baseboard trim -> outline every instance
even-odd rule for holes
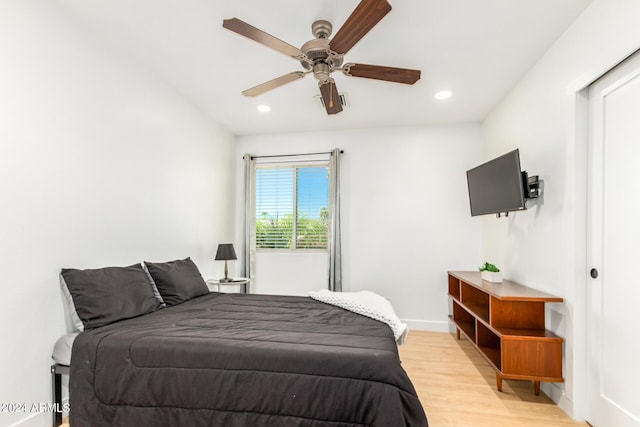
[[[31,414],[25,418],[15,423],[8,426],[9,427],[29,427],[42,426],[45,421],[45,416],[49,416],[48,417],[50,421],[52,415],[44,413],[36,413]]]
[[[433,321],[410,319],[400,319],[408,325],[409,329],[426,331],[439,332],[453,332],[450,322],[446,321]]]
[[[563,386],[559,383],[542,383],[541,386],[542,390],[549,396],[551,400],[557,404],[563,411],[573,419],[577,421],[584,421],[584,420],[577,418],[574,412],[574,403],[564,392]]]
[[[33,412],[26,417],[21,420],[9,425],[8,427],[35,427],[50,426],[52,422],[52,412]],[[69,402],[68,398],[64,398],[62,403],[64,407],[67,407]],[[63,418],[68,417],[69,413],[65,412],[63,414]]]

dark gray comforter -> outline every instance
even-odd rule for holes
[[[100,426],[219,426],[223,427],[246,426],[345,426],[416,427],[427,426],[426,418],[413,386],[400,364],[396,345],[390,328],[382,323],[305,297],[294,297],[212,293],[160,311],[81,333],[74,342],[70,374],[71,427]]]

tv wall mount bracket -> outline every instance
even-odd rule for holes
[[[536,199],[542,196],[542,188],[543,180],[540,180],[538,175],[527,176],[529,175],[526,171],[522,171],[522,180],[525,200]],[[509,212],[502,213],[497,213],[495,217],[500,218],[503,213],[505,217],[509,217]]]

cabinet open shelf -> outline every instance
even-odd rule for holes
[[[460,287],[459,280],[454,277],[450,276],[449,277],[449,295],[454,299],[458,301],[460,301]]]
[[[478,304],[465,304],[465,307],[470,311],[477,317],[483,320],[488,323],[489,321],[489,310],[488,306],[486,306]]]
[[[489,295],[464,282],[460,282],[459,287],[460,285],[461,302],[478,317],[489,323]]]
[[[497,371],[501,370],[501,342],[500,337],[482,323],[478,323],[477,328],[476,345],[480,351],[494,367]]]
[[[476,333],[475,331],[476,325],[475,318],[457,302],[453,300],[453,319],[456,324],[463,333],[471,340],[471,339],[475,340]]]
[[[540,393],[540,382],[562,382],[562,349],[563,339],[545,328],[545,303],[562,302],[563,299],[508,281],[498,284],[482,280],[479,272],[448,272],[448,292],[452,302],[453,313],[450,317],[456,327],[456,335],[459,340],[461,333],[467,337],[496,371],[497,389],[502,392],[502,379],[533,380],[535,394]]]

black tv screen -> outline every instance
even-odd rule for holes
[[[519,150],[517,149],[467,171],[467,179],[471,212],[472,216],[503,213],[526,209],[522,172],[520,167]]]

